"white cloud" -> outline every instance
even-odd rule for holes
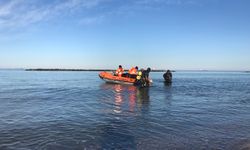
[[[6,3],[1,4],[0,7],[0,17],[5,17],[11,14],[13,9],[19,4],[23,1],[20,0],[16,0],[18,1],[10,1]]]
[[[52,0],[51,2],[47,3],[42,3],[37,0],[30,1],[28,0],[11,0],[6,2],[5,2],[0,5],[0,28],[13,28],[20,27],[35,23],[42,21],[45,21],[58,16],[61,15],[66,15],[67,13],[71,13],[79,9],[79,8],[84,9],[89,9],[98,5],[102,0]]]
[[[98,16],[94,17],[89,17],[81,19],[79,22],[80,25],[89,25],[93,24],[100,23],[104,20],[105,16]]]
[[[187,4],[194,3],[194,0],[137,0],[136,2],[137,4],[150,5],[154,4],[167,5],[174,5]]]
[[[114,7],[111,6],[110,9],[107,9],[106,12],[97,12],[92,14],[90,13],[85,13],[89,15],[83,15],[76,19],[82,24],[86,24],[99,23],[109,16],[113,14],[122,16],[127,14],[136,12],[142,9],[153,9],[157,8],[156,5],[159,6],[185,4],[195,1],[196,0],[129,0],[125,1],[113,0],[53,0],[49,1],[33,0],[4,0],[0,2],[0,29],[13,29],[27,26],[31,24],[47,21],[54,18],[58,17],[62,17],[66,15],[72,15],[72,16],[80,10],[81,12],[86,10],[86,12],[92,9],[99,7],[109,7],[109,4],[119,4]]]

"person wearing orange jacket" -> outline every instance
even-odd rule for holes
[[[130,72],[128,72],[131,78],[136,78],[138,69],[137,65],[136,67],[132,67],[129,71]]]
[[[116,75],[120,77],[121,77],[124,72],[124,70],[120,64],[119,67],[116,71]]]
[[[129,71],[129,74],[134,75],[136,75],[138,70],[138,69],[137,65],[136,67],[132,67]]]

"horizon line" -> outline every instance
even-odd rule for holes
[[[100,69],[93,68],[89,69],[83,68],[52,68],[1,68],[0,66],[0,70],[16,70],[33,71],[112,71],[117,69],[101,68],[103,69],[98,68]],[[250,72],[250,68],[249,70],[234,70],[218,69],[152,69],[153,72],[163,72],[168,70],[175,71],[194,71],[211,72]],[[127,70],[129,69],[124,69]]]

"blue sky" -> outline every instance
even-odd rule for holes
[[[145,67],[149,66],[156,69],[179,69],[236,70],[250,70],[250,0],[42,0],[0,0],[0,68],[116,68],[120,63],[126,68],[136,65],[140,67]]]

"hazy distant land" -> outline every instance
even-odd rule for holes
[[[46,69],[39,68],[37,69],[25,69],[25,71],[116,71],[113,69],[48,69],[44,68]],[[152,70],[152,72],[166,72],[166,70]],[[129,70],[124,70],[127,71]]]
[[[69,69],[53,68],[32,68],[28,69],[22,68],[0,68],[0,70],[4,70],[13,71],[17,70],[30,71],[80,71],[78,72],[83,71],[81,72],[88,71],[94,72],[105,71],[114,71],[117,69]],[[235,72],[250,73],[250,71],[246,70],[170,70],[173,72]],[[166,69],[152,69],[152,72],[165,72],[168,70]],[[124,71],[128,71],[127,69]]]
[[[33,69],[23,69],[26,71],[94,71],[92,72],[101,71],[115,71],[115,69],[68,69],[52,68],[37,68]],[[239,72],[250,73],[250,71],[242,71],[236,70],[238,71],[228,70],[170,70],[173,72],[182,71],[195,72],[199,71],[197,72]],[[166,69],[153,69],[150,71],[155,72],[165,72],[168,70]],[[129,70],[124,70],[127,71]]]

